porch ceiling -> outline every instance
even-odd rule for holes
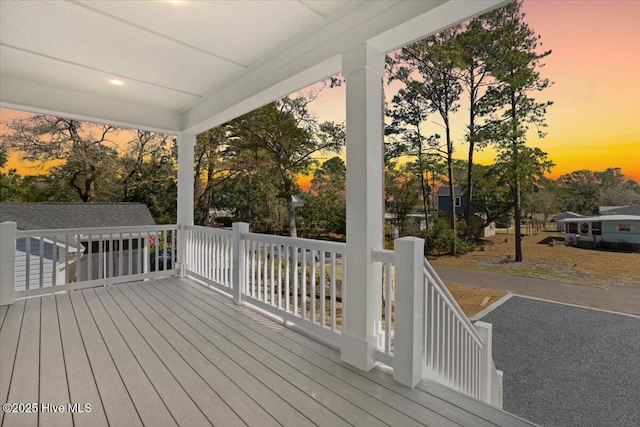
[[[0,5],[0,101],[3,107],[50,113],[91,120],[171,132],[200,132],[341,70],[341,53],[367,41],[384,53],[500,4],[506,0],[336,1],[91,1],[83,0],[26,2],[17,0],[1,0]],[[110,84],[118,79],[122,85]]]

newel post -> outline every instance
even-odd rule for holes
[[[241,223],[232,223],[232,229],[233,233],[232,240],[232,263],[231,267],[232,271],[232,292],[234,304],[240,305],[242,302],[242,294],[245,287],[245,274],[246,270],[245,263],[245,244],[246,240],[241,235],[249,232],[249,224],[240,222]]]
[[[16,236],[17,224],[14,222],[2,222],[0,225],[0,306],[13,304],[15,301],[15,264]]]
[[[395,240],[395,252],[394,256],[396,280],[395,287],[395,328],[393,374],[395,380],[409,387],[414,387],[422,378],[425,321],[424,314],[424,240],[413,237],[405,237]]]
[[[480,358],[480,399],[488,403],[491,401],[492,379],[491,381],[493,360],[492,353],[492,324],[480,321],[476,321],[474,326],[484,341]]]

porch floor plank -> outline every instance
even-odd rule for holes
[[[91,412],[85,413],[72,413],[75,427],[100,427],[109,425],[97,386],[87,352],[84,345],[69,295],[66,293],[55,295],[58,313],[61,341],[64,357],[69,393],[69,403],[75,403],[82,404],[91,403]]]
[[[21,300],[8,307],[4,320],[0,329],[0,403],[8,402],[8,395],[11,381],[15,365],[15,357],[16,357],[26,300]],[[5,413],[3,410],[0,414],[0,424],[3,424]]]
[[[0,396],[4,402],[43,402],[64,404],[66,414],[5,414],[1,425],[71,425],[82,426],[191,425],[308,426],[314,425],[483,426],[522,426],[531,424],[439,385],[424,380],[413,390],[394,382],[389,374],[377,369],[365,373],[343,363],[338,352],[281,325],[248,317],[226,297],[185,279],[165,278],[23,300],[0,310]],[[91,412],[69,414],[66,405],[70,403],[91,403]]]
[[[107,345],[103,339],[84,299],[83,292],[71,292],[70,298],[84,345],[93,373],[108,422],[110,426],[143,426],[142,421],[116,366],[112,359]],[[94,402],[87,402],[93,406]]]
[[[165,289],[173,293],[169,297],[178,304],[187,303],[193,304],[200,309],[199,315],[202,319],[208,317],[212,320],[206,322],[213,327],[224,325],[220,329],[234,336],[249,340],[262,349],[269,352],[274,359],[282,361],[288,365],[284,369],[289,371],[294,370],[323,386],[352,403],[367,414],[374,416],[375,420],[366,421],[376,423],[381,422],[392,425],[414,426],[422,424],[390,405],[384,400],[377,401],[353,386],[347,378],[340,378],[341,374],[346,372],[342,371],[338,373],[338,377],[318,367],[304,358],[295,354],[289,346],[283,346],[255,330],[238,322],[237,318],[244,315],[226,306],[223,302],[211,295],[207,298],[202,293],[198,294],[189,291],[200,292],[194,288],[181,288],[174,286],[169,287],[165,285]],[[359,415],[356,411],[350,421],[354,423]]]
[[[40,376],[40,393],[38,401],[46,404],[61,405],[62,413],[52,411],[48,412],[44,411],[40,413],[41,424],[55,426],[73,426],[72,415],[67,406],[70,401],[66,372],[55,298],[52,294],[41,298],[40,368],[42,372]]]

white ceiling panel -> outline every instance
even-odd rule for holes
[[[341,54],[365,42],[383,52],[499,5],[509,0],[356,0],[238,0],[228,1],[66,0],[0,0],[0,105],[7,107],[122,123],[149,129],[199,132],[301,88],[341,70]],[[121,86],[108,85],[113,77],[123,81]]]
[[[324,17],[302,3],[297,1],[267,1],[253,2],[239,1],[155,2],[111,1],[85,1],[77,2],[82,6],[167,38],[178,41],[199,50],[242,66],[248,67],[268,54],[275,45],[279,45],[299,36],[310,28],[321,23]],[[344,0],[325,6],[318,6],[319,10],[332,11],[345,4]]]
[[[185,93],[200,96],[211,89],[211,79],[227,79],[243,68],[119,21],[67,2],[55,2],[55,7],[51,7],[50,2],[28,2],[2,1],[2,15],[0,29],[0,37],[3,45],[18,48],[34,55],[57,59],[70,64]],[[12,16],[22,16],[20,20],[8,19]]]
[[[110,84],[110,80],[115,79],[113,75],[81,67],[77,67],[67,63],[40,56],[30,54],[4,46],[0,46],[0,73],[4,76],[8,76],[36,82],[45,81],[54,86],[75,91],[83,91],[110,98],[117,98],[144,105],[174,110],[179,110],[199,99],[199,97],[182,93],[135,81],[123,79],[120,86]]]

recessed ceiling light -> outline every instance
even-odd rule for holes
[[[121,80],[117,79],[112,79],[108,81],[110,82],[109,83],[115,86],[123,86],[124,84],[125,83]]]

